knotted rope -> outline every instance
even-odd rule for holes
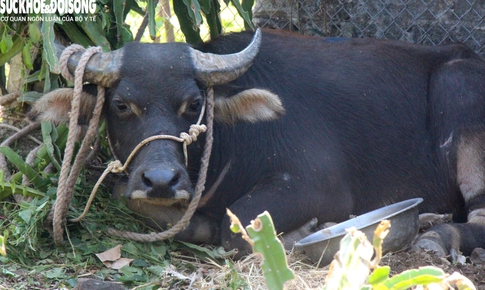
[[[111,172],[118,173],[125,171],[130,162],[140,148],[154,140],[165,139],[183,143],[183,149],[186,166],[188,162],[187,146],[196,140],[200,133],[207,131],[206,142],[201,160],[201,166],[198,180],[195,187],[195,194],[182,218],[169,230],[157,233],[143,234],[109,229],[109,233],[116,236],[138,241],[146,241],[150,242],[162,240],[172,237],[185,228],[196,210],[205,186],[213,138],[213,120],[214,102],[213,89],[209,88],[207,92],[207,99],[196,124],[190,126],[189,133],[182,132],[179,137],[168,135],[160,135],[152,136],[144,140],[134,148],[124,164],[117,160],[110,163],[97,182],[92,191],[83,213],[78,218],[69,220],[78,223],[87,213],[97,191],[104,178]],[[72,196],[74,184],[82,164],[79,160],[83,160],[87,153],[87,149],[96,134],[96,130],[104,100],[104,88],[98,85],[98,93],[96,105],[88,130],[69,175],[70,162],[73,152],[75,138],[74,134],[79,114],[79,106],[82,89],[82,83],[85,66],[93,54],[99,52],[100,48],[89,48],[82,56],[75,71],[74,92],[71,110],[68,141],[66,147],[64,159],[61,169],[61,175],[58,190],[58,196],[54,208],[53,231],[56,244],[62,243],[63,235],[62,228]],[[72,77],[67,68],[67,61],[72,53],[85,50],[80,46],[72,45],[63,52],[60,59],[63,74],[69,81]],[[201,124],[203,115],[207,109],[207,127]],[[100,103],[99,113],[97,110]]]

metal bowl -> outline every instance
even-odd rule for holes
[[[312,261],[320,266],[324,266],[330,264],[335,254],[339,249],[340,241],[346,233],[346,229],[353,227],[363,232],[371,242],[375,230],[380,221],[385,220],[390,220],[391,225],[389,233],[383,243],[383,254],[390,252],[397,251],[403,248],[413,240],[419,229],[419,215],[417,205],[424,200],[421,198],[414,198],[387,206],[381,208],[356,217],[328,228],[316,232],[306,237],[295,244],[295,248],[299,250],[304,250]]]

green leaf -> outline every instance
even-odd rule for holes
[[[39,22],[31,22],[28,24],[29,30],[29,36],[33,43],[37,43],[41,41],[42,40],[42,36],[41,32],[39,28]]]
[[[17,277],[19,277],[19,275],[13,272],[9,271],[9,270],[2,267],[1,273],[6,276]]]
[[[136,267],[125,266],[119,270],[123,275],[124,276],[119,277],[119,281],[124,282],[144,282],[147,280],[144,276],[144,272],[140,269]]]
[[[219,15],[220,11],[220,5],[216,0],[213,4],[214,5],[209,5],[210,9],[206,14],[206,19],[210,29],[210,33],[211,39],[215,39],[216,37],[222,33],[222,26]],[[210,0],[204,0],[205,2],[209,2],[210,4]]]
[[[4,171],[0,169],[0,185],[3,189],[5,180],[5,175]]]
[[[243,10],[247,12],[249,16],[249,20],[248,22],[245,18],[245,28],[247,29],[252,28],[250,29],[254,29],[252,20],[253,18],[252,11],[254,4],[254,0],[242,0],[242,1],[241,5]]]
[[[67,279],[66,281],[69,285],[71,288],[72,289],[76,287],[77,285],[77,278],[70,278],[72,279]]]
[[[61,166],[57,159],[55,157],[55,147],[53,141],[53,134],[56,138],[57,132],[55,129],[53,124],[48,122],[42,122],[41,127],[42,134],[43,140],[47,153],[47,155],[50,160],[54,165],[59,172],[61,167]]]
[[[187,42],[191,44],[196,44],[202,42],[202,40],[200,36],[198,27],[194,27],[194,25],[191,17],[189,16],[187,7],[185,5],[182,1],[173,1],[173,7],[175,14],[176,14],[180,24],[180,28],[184,34]]]
[[[117,31],[117,48],[122,46],[123,43],[122,38],[122,31],[124,20],[124,1],[113,1],[112,4],[113,11],[115,16],[115,20]]]
[[[66,124],[60,124],[57,128],[53,129],[52,136],[53,139],[55,143],[54,150],[55,148],[55,159],[56,157],[59,162],[63,159],[62,158],[61,156],[65,149],[68,137],[69,130]]]
[[[198,0],[182,0],[186,7],[187,11],[187,12],[192,22],[195,27],[199,27],[202,23],[202,21],[201,8],[199,3]]]
[[[25,174],[35,187],[40,190],[45,190],[47,189],[45,181],[41,177],[39,173],[34,170],[31,166],[24,162],[24,160],[15,152],[11,148],[7,147],[0,147],[0,153],[4,154],[8,160],[18,168],[21,172]]]
[[[201,9],[204,13],[205,14],[211,13],[211,7],[213,6],[212,3],[213,3],[212,0],[200,0],[200,5]],[[214,4],[218,3],[219,2],[215,1]]]
[[[55,35],[54,28],[54,21],[44,21],[42,24],[42,29],[41,29],[43,37],[43,59],[46,60],[49,66],[49,71],[55,74],[60,74],[60,66],[59,61],[57,57],[56,50],[54,44]],[[45,17],[49,16],[46,13]]]
[[[32,42],[27,42],[24,46],[22,52],[23,63],[28,69],[33,70],[33,64],[31,56],[31,52],[30,52],[32,44],[30,43]]]
[[[129,0],[128,3],[130,4],[129,6],[131,10],[137,13],[142,16],[146,15],[145,14],[145,11],[139,6],[137,1],[135,0]]]
[[[269,213],[265,211],[264,213],[259,215],[246,229],[254,243],[253,247],[254,251],[262,254],[263,256],[262,268],[264,273],[267,285],[269,289],[282,289],[285,282],[294,278],[294,274],[288,267],[284,248],[281,242],[277,237],[273,222]]]
[[[156,37],[156,30],[155,11],[155,5],[154,0],[148,0],[148,7],[147,9],[149,25],[149,33],[152,40],[154,40]]]
[[[147,270],[152,273],[156,275],[160,275],[165,271],[165,267],[158,265],[153,266],[147,267]]]
[[[67,35],[70,40],[85,47],[88,47],[94,45],[93,41],[92,41],[80,30],[78,25],[74,22],[70,21],[64,21],[60,27]]]
[[[41,98],[44,94],[39,93],[35,91],[30,91],[21,95],[18,100],[23,103],[32,104],[34,103]]]
[[[244,19],[245,23],[245,25],[249,26],[252,29],[254,29],[254,26],[252,22],[252,7],[254,3],[254,0],[249,1],[245,1],[243,0],[243,2],[244,8],[239,1],[240,0],[231,0],[232,5],[237,9],[239,15]]]
[[[30,224],[30,220],[32,216],[33,212],[32,208],[30,208],[19,212],[18,214],[20,218],[25,221],[26,224]]]
[[[135,267],[141,267],[145,268],[149,266],[149,265],[145,260],[139,259],[134,259],[131,264],[132,265]]]
[[[81,25],[83,29],[90,39],[96,46],[100,46],[104,52],[107,52],[111,50],[110,44],[106,38],[103,34],[103,32],[100,26],[94,21],[85,21],[81,23]],[[113,1],[117,3],[121,3],[124,1]]]
[[[0,43],[0,51],[4,54],[5,54],[13,47],[13,43],[12,36],[6,33],[4,33],[3,38]]]
[[[375,269],[368,279],[368,283],[373,285],[381,283],[387,279],[389,278],[390,272],[390,267],[388,266],[382,266],[384,267],[379,267]]]
[[[39,80],[44,80],[44,89],[43,93],[45,94],[49,92],[50,90],[50,77],[49,66],[47,62],[45,61],[43,61],[40,71],[39,78]]]
[[[25,38],[20,36],[25,28],[24,24],[20,24],[17,29],[15,35],[12,37],[5,33],[0,42],[0,66],[2,66],[9,61],[13,57],[22,51],[23,45],[24,47],[24,42]],[[13,41],[13,45],[8,49],[10,41]],[[3,48],[2,50],[2,46],[4,46]],[[6,51],[5,53],[2,51]]]
[[[121,32],[121,39],[123,44],[125,44],[133,41],[133,35],[131,31],[130,26],[127,24],[123,24]]]
[[[157,257],[157,256],[161,257],[166,256],[164,255],[168,252],[167,247],[165,243],[163,244],[158,244],[160,245],[155,244],[151,244],[150,246],[150,250],[152,254],[151,256],[153,257]]]
[[[441,269],[431,266],[427,267],[422,267],[418,269],[414,269],[405,271],[388,279],[381,284],[385,285],[388,288],[395,290],[403,290],[408,289],[414,286],[421,285],[427,285],[433,283],[439,283],[446,278],[446,274]]]
[[[13,42],[12,37],[11,35],[7,34],[3,40],[1,40],[5,42],[6,51],[4,53],[8,52],[13,46]]]
[[[223,259],[227,258],[233,254],[233,251],[227,252],[224,251],[219,248],[217,249],[211,249],[192,244],[191,243],[179,242],[181,244],[181,248],[187,248],[191,252],[201,259],[206,260],[212,260]]]
[[[3,55],[4,54],[8,51],[6,46],[6,42],[3,38],[1,42],[0,40],[0,51]]]
[[[68,277],[66,275],[63,268],[54,268],[49,270],[44,274],[46,278],[51,279],[63,279]]]
[[[6,243],[8,232],[6,229],[4,232],[4,236],[0,236],[0,255],[5,256],[7,256],[6,247]]]
[[[12,176],[10,178],[8,181],[8,182],[13,183],[19,183],[22,179],[22,174],[23,176],[22,172],[18,172],[16,173]],[[4,173],[0,171],[2,174]],[[2,176],[3,178],[3,175]],[[2,185],[3,187],[3,184]]]

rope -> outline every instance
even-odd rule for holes
[[[63,226],[72,197],[74,185],[89,148],[95,136],[104,101],[104,88],[99,85],[96,106],[85,137],[71,169],[70,165],[73,154],[75,138],[74,132],[78,122],[80,102],[83,82],[83,76],[86,65],[92,55],[101,51],[101,48],[88,48],[82,56],[75,71],[74,78],[70,73],[67,67],[67,61],[74,52],[84,51],[84,48],[78,45],[72,45],[63,52],[60,58],[60,62],[63,76],[67,79],[74,82],[74,90],[70,116],[69,133],[62,165],[56,202],[51,214],[53,221],[53,233],[56,244],[60,244],[63,239]],[[171,228],[165,232],[144,234],[109,229],[108,233],[116,236],[138,241],[152,242],[166,239],[174,236],[181,231],[186,228],[195,212],[204,189],[212,146],[213,136],[213,122],[214,100],[213,89],[209,87],[207,97],[207,126],[201,124],[206,107],[205,102],[196,124],[191,125],[188,133],[182,132],[179,137],[168,135],[158,135],[147,138],[138,144],[130,154],[124,164],[117,160],[110,163],[95,185],[83,212],[78,218],[70,219],[71,222],[77,222],[85,217],[100,185],[109,172],[118,173],[125,171],[128,165],[140,148],[154,140],[165,139],[183,143],[183,149],[186,167],[188,163],[187,146],[196,141],[199,134],[207,131],[206,142],[201,160],[201,166],[198,180],[195,187],[195,194],[182,218]]]
[[[102,51],[100,47],[92,47],[87,49],[83,54],[74,73],[75,77],[71,75],[67,67],[67,62],[70,56],[75,52],[84,51],[83,47],[79,45],[72,45],[65,49],[60,58],[60,62],[62,70],[62,74],[68,81],[74,81],[73,99],[71,103],[71,107],[68,138],[61,169],[57,194],[57,198],[53,210],[53,233],[55,243],[59,245],[63,240],[63,228],[68,209],[72,198],[74,185],[75,182],[81,169],[90,146],[96,133],[99,120],[104,102],[104,88],[98,85],[98,95],[92,119],[90,120],[88,130],[71,169],[71,162],[74,150],[74,144],[76,140],[76,128],[78,125],[78,121],[80,109],[80,100],[83,87],[83,77],[85,68],[91,56]]]

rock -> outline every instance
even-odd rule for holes
[[[90,290],[94,289],[101,290],[125,290],[128,288],[125,288],[122,284],[114,282],[102,281],[96,279],[86,278],[79,278],[77,284],[78,285],[72,289],[75,290]]]

